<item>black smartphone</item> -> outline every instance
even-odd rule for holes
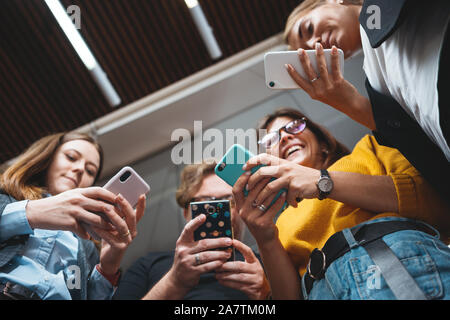
[[[214,201],[194,202],[190,202],[191,211],[193,219],[201,214],[206,214],[206,221],[194,231],[194,240],[197,241],[208,238],[212,238],[229,237],[233,240],[233,230],[231,221],[230,200],[212,200]],[[235,256],[234,247],[230,246],[225,248],[218,248],[218,250],[226,250],[231,252],[231,256],[228,261],[235,261]]]

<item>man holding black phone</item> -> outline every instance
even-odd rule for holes
[[[216,300],[267,299],[270,294],[270,288],[258,256],[247,246],[240,241],[244,230],[244,225],[235,209],[231,187],[214,174],[215,162],[210,161],[199,164],[189,165],[185,167],[181,175],[181,182],[176,194],[177,202],[183,209],[183,215],[188,222],[177,241],[175,251],[163,252],[153,252],[137,260],[124,275],[113,299],[146,299],[150,300],[169,299],[211,299]],[[231,221],[233,229],[234,239],[227,237],[208,239],[194,241],[194,231],[206,222],[206,216],[202,214],[193,219],[189,203],[193,202],[219,200],[230,200]],[[230,257],[230,251],[215,249],[233,246],[235,250],[235,261],[228,261]]]

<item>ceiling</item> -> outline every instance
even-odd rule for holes
[[[193,22],[184,0],[61,0],[64,6],[77,5],[81,10],[81,33],[90,48],[122,100],[122,104],[117,108],[110,107],[81,61],[71,46],[43,0],[2,0],[0,15],[1,26],[0,33],[0,163],[12,159],[37,139],[50,133],[77,129],[112,114],[117,114],[136,103],[204,70],[223,65],[234,56],[281,32],[288,13],[298,4],[299,0],[199,0],[223,53],[223,57],[215,62],[211,59]]]

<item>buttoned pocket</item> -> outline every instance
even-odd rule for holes
[[[429,299],[436,299],[443,296],[443,286],[436,265],[427,249],[427,246],[421,241],[392,241],[390,248],[399,259],[406,269],[415,280],[418,285]],[[373,299],[377,300],[382,299],[388,299],[393,300],[395,297],[387,285],[379,269],[367,254],[362,256],[350,259],[350,264],[353,277],[357,287],[359,298],[367,300]]]

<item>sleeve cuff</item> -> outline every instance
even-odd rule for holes
[[[32,234],[33,231],[29,224],[26,214],[26,207],[29,200],[24,200],[22,201],[14,202],[7,205],[1,215],[0,224],[0,242],[5,241],[15,236],[21,235]]]
[[[398,202],[399,214],[406,217],[409,213],[413,213],[417,210],[418,204],[418,200],[416,196],[416,191],[414,182],[411,176],[404,174],[391,174],[397,194]]]
[[[88,288],[88,299],[97,300],[110,300],[114,293],[115,289],[109,281],[98,271],[95,266],[89,279]]]

